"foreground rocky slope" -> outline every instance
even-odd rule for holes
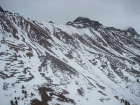
[[[4,10],[0,7],[0,75],[0,102],[6,105],[12,105],[16,104],[21,105],[89,105],[97,104],[95,105],[123,105],[126,103],[130,104],[139,105],[140,100],[140,35],[131,27],[126,30],[122,30],[111,27],[106,27],[101,24],[97,21],[93,21],[87,18],[80,17],[75,20],[64,25],[56,24],[51,21],[47,23],[39,22],[23,17],[16,13],[14,14],[10,12]]]

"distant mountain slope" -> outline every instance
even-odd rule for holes
[[[49,105],[94,105],[92,104],[101,105],[123,105],[127,103],[131,105],[139,105],[140,101],[140,35],[131,27],[126,30],[122,30],[111,27],[106,27],[97,21],[94,21],[83,17],[79,17],[75,20],[62,25],[51,22],[38,22],[29,18],[25,18],[16,13],[12,13],[4,10],[0,7],[0,94],[0,102],[6,105]]]

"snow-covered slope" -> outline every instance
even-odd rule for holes
[[[10,12],[4,10],[0,7],[0,102],[4,105],[12,105],[16,104],[21,105],[86,105],[123,105],[126,103],[133,105],[139,105],[140,101],[140,35],[131,27],[127,30],[123,30],[117,29],[113,27],[106,27],[96,21],[93,21],[87,18],[80,17],[73,21],[66,24],[56,24],[52,22],[47,23],[43,22],[38,22],[29,18],[25,18],[16,13],[14,14]]]

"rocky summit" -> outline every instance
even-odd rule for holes
[[[125,30],[117,29],[113,27],[107,27],[96,21],[83,17],[79,17],[71,23],[70,21],[65,24],[57,24],[52,22],[40,22],[21,16],[17,13],[13,13],[4,10],[0,7],[0,104],[3,105],[140,105],[140,39],[140,35],[131,27]]]

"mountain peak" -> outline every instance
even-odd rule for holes
[[[0,5],[0,11],[4,12],[4,11]]]
[[[138,34],[137,33],[134,28],[130,27],[126,30],[129,32],[134,34]]]
[[[79,17],[72,22],[87,22],[88,23],[92,21],[89,19],[90,18],[85,17]]]
[[[85,17],[79,17],[72,22],[79,24],[81,23],[85,25],[86,24],[87,24],[93,27],[96,26],[101,26],[103,25],[98,22],[99,21],[90,20],[89,18]]]

